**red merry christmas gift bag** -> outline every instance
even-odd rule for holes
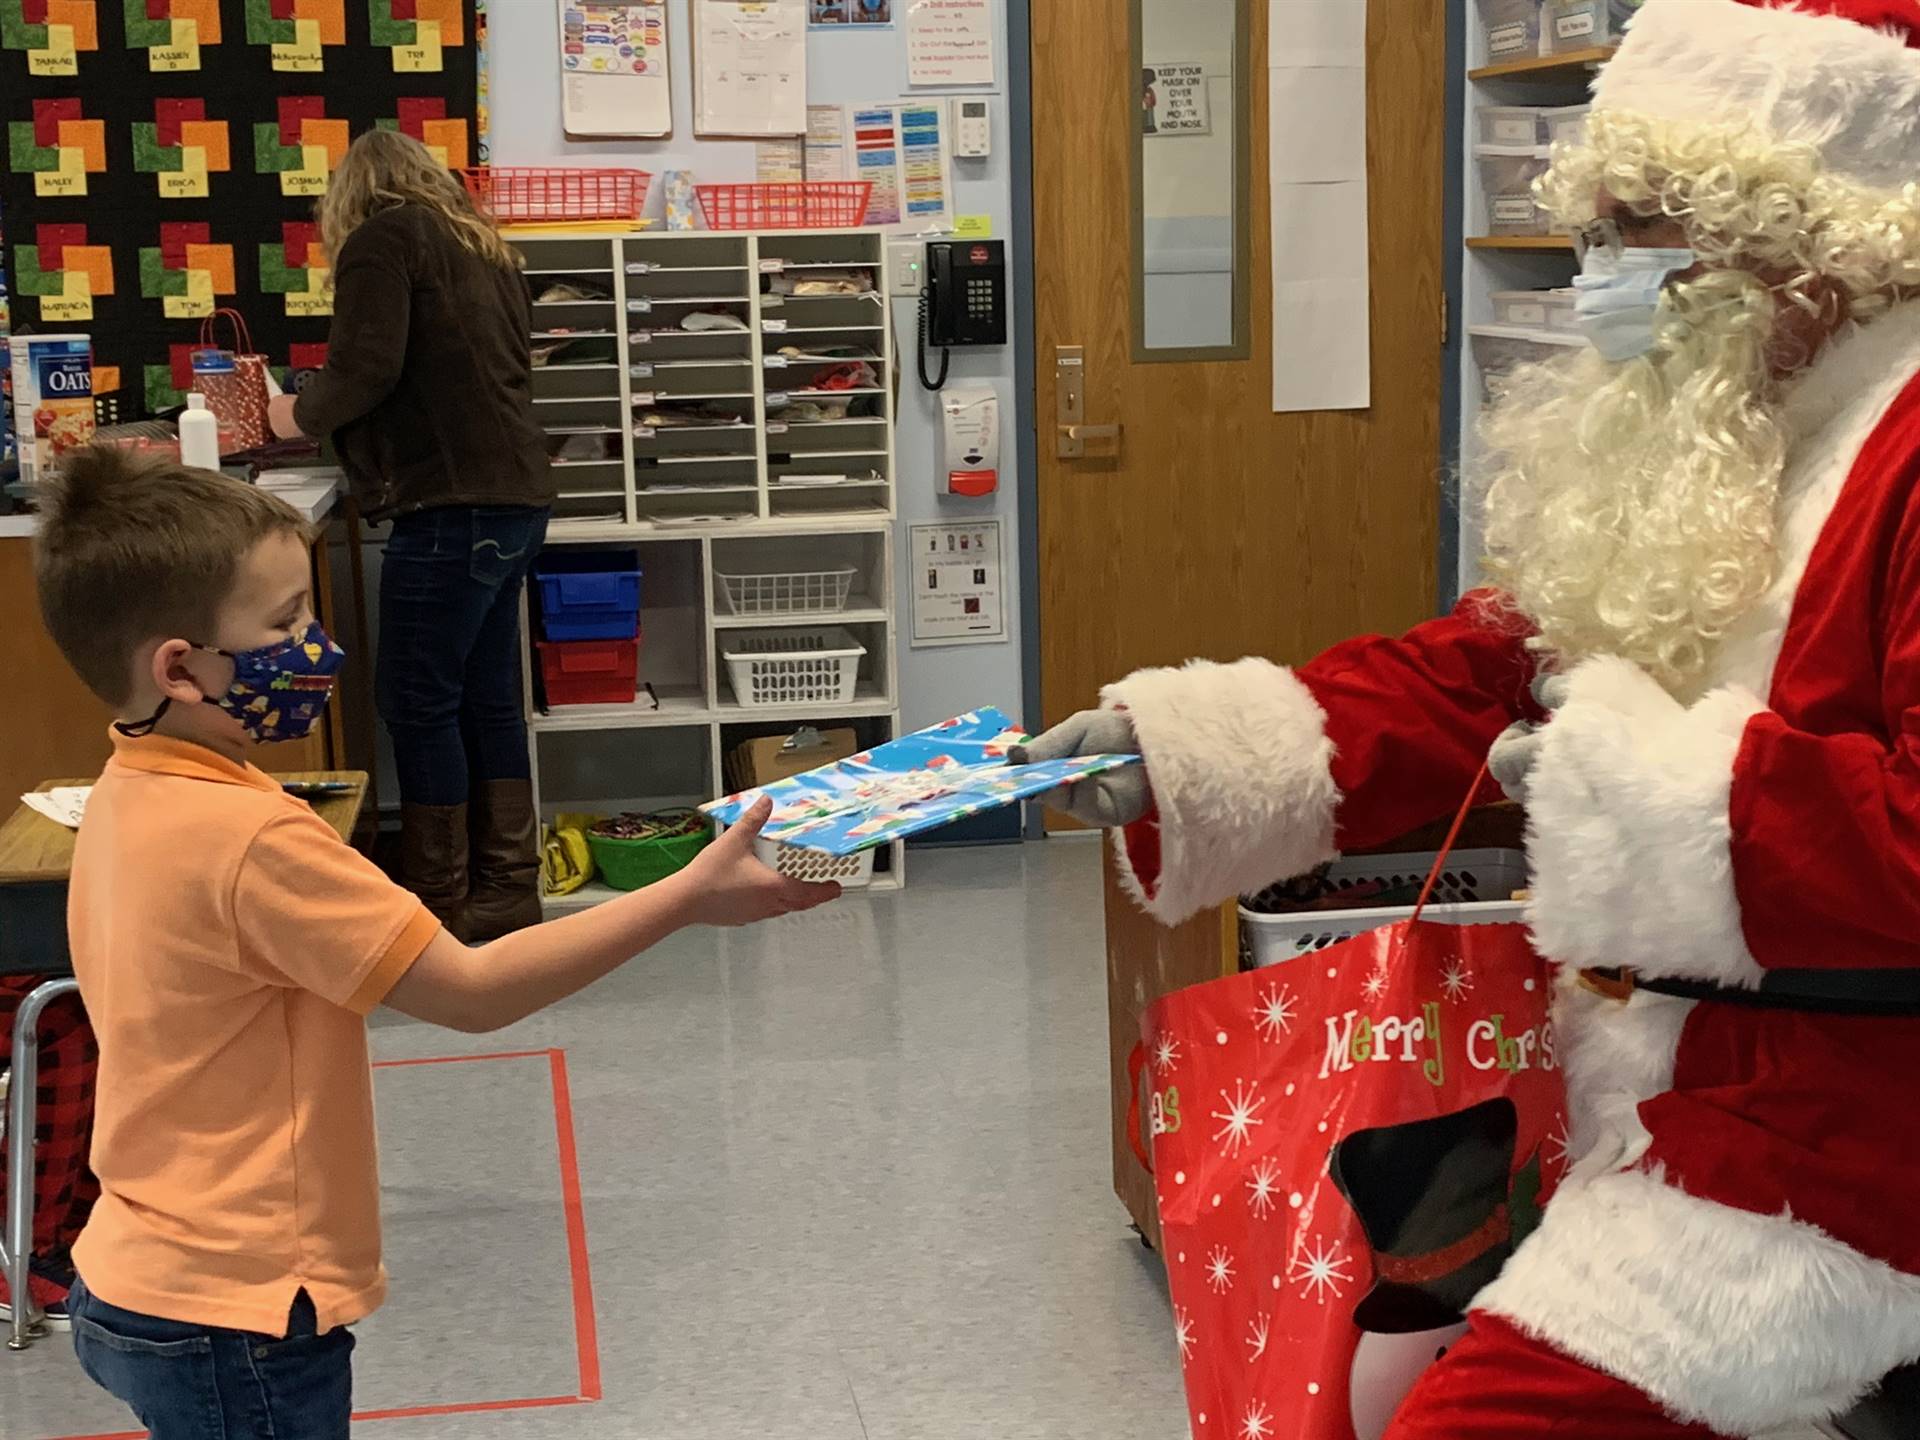
[[[1416,1377],[1460,1332],[1460,1314],[1532,1228],[1565,1162],[1563,1091],[1548,1014],[1549,974],[1520,924],[1468,925],[1427,921],[1416,915],[1290,962],[1181,990],[1147,1007],[1134,1060],[1136,1102],[1145,1094],[1168,1275],[1194,1436],[1222,1440],[1377,1440]]]

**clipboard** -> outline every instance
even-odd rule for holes
[[[673,131],[668,5],[665,0],[555,0],[559,19],[559,42],[564,133],[570,138],[666,138]]]
[[[807,131],[807,0],[691,0],[691,39],[694,81],[694,131],[701,138],[775,138],[801,136]]]

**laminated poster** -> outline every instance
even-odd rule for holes
[[[1090,776],[1141,763],[1138,756],[1104,754],[1014,767],[1006,762],[1009,751],[1029,738],[1002,712],[988,706],[827,766],[712,802],[701,809],[723,826],[732,824],[764,794],[775,799],[774,812],[762,835],[783,844],[835,856],[851,855],[1053,791]]]

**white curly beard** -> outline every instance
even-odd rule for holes
[[[1776,565],[1776,497],[1787,450],[1767,356],[1778,302],[1760,282],[1739,271],[1718,271],[1671,288],[1662,304],[1660,342],[1648,357],[1614,364],[1587,350],[1513,372],[1480,423],[1487,459],[1475,487],[1483,501],[1488,573],[1538,629],[1541,646],[1563,664],[1606,653],[1635,661],[1681,699],[1697,694],[1713,652],[1728,628],[1766,592]]]

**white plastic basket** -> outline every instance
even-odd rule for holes
[[[867,651],[851,632],[839,626],[830,628],[744,631],[730,638],[722,650],[733,695],[741,707],[758,708],[788,705],[849,705],[855,698],[860,662]]]
[[[715,571],[720,585],[719,599],[727,612],[735,615],[832,614],[846,609],[857,571],[851,567],[842,569],[739,575]]]
[[[1270,890],[1243,902],[1240,909],[1242,963],[1244,968],[1262,968],[1323,950],[1339,942],[1411,917],[1414,905],[1269,913],[1260,908],[1275,892]],[[1525,905],[1510,898],[1528,884],[1524,853],[1513,849],[1455,850],[1443,868],[1423,918],[1441,924],[1478,925],[1519,922]],[[1438,852],[1350,857],[1333,862],[1326,877],[1331,891],[1368,882],[1396,887],[1421,885],[1430,871]]]
[[[809,882],[836,881],[846,890],[868,887],[873,879],[876,851],[870,849],[851,856],[838,857],[762,839],[756,842],[756,855],[763,864],[783,875]]]

